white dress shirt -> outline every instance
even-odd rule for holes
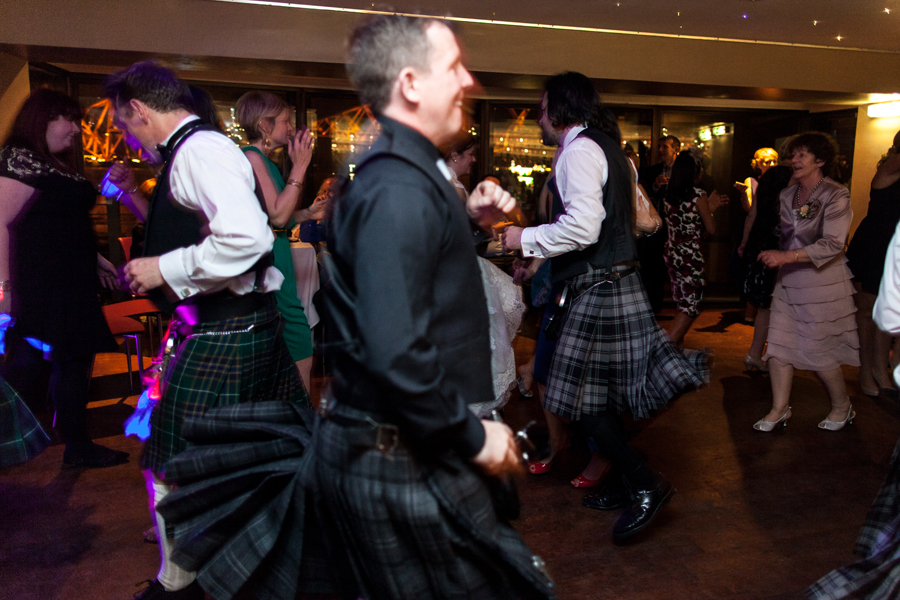
[[[228,289],[238,295],[248,294],[254,288],[255,272],[246,272],[273,247],[274,235],[254,191],[255,183],[252,167],[237,145],[225,136],[213,131],[201,131],[193,134],[182,144],[174,156],[169,175],[170,197],[175,204],[197,214],[203,224],[204,239],[197,245],[176,249],[159,256],[159,268],[164,279],[181,300],[193,295]],[[270,266],[265,275],[263,286],[266,292],[279,289],[284,278],[276,268]],[[197,116],[190,116],[178,124],[176,130]]]
[[[880,329],[895,336],[900,334],[900,225],[899,223],[888,249],[885,261],[885,265],[878,296],[873,309],[873,320]],[[894,379],[900,386],[900,365],[894,372]]]
[[[521,238],[522,253],[526,257],[537,257],[546,258],[589,247],[598,241],[602,222],[607,214],[603,205],[602,187],[606,183],[608,174],[608,162],[603,152],[597,144],[588,138],[576,136],[586,127],[574,126],[566,133],[557,152],[555,172],[555,180],[565,212],[555,222],[523,230]]]

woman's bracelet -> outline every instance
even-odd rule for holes
[[[291,178],[286,183],[286,185],[290,185],[295,186],[299,189],[300,188],[302,188],[302,182],[298,180]]]
[[[795,250],[794,252],[795,256],[795,263],[799,263],[800,262],[799,258],[799,254],[798,251]]]
[[[657,233],[660,230],[661,226],[661,219],[657,219],[656,217],[651,216],[651,219],[656,223],[656,227],[653,232],[647,234],[648,237],[653,235]]]

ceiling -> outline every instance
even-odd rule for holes
[[[900,0],[515,0],[393,0],[393,8],[376,0],[311,0],[312,4],[286,0],[142,0],[141,12],[135,13],[133,0],[0,0],[0,59],[7,54],[47,69],[100,76],[147,57],[159,58],[193,81],[315,89],[350,90],[344,68],[347,35],[364,13],[400,12],[439,15],[460,21],[460,35],[470,68],[482,86],[475,94],[489,99],[534,101],[546,76],[565,70],[581,71],[596,81],[605,98],[620,105],[827,110],[894,99],[900,90]]]
[[[489,21],[500,21],[670,36],[696,36],[704,38],[768,42],[781,44],[870,50],[900,54],[900,0],[538,0],[456,0],[452,2],[429,0],[396,0],[390,3],[361,0],[320,0],[306,3],[290,0],[212,0],[223,2],[330,7],[355,11],[379,11],[419,13]]]

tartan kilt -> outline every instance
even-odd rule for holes
[[[282,400],[310,406],[310,401],[284,341],[279,324],[251,332],[204,336],[182,340],[163,377],[162,397],[152,413],[150,435],[144,447],[141,466],[159,475],[169,459],[186,449],[187,443],[181,433],[184,420],[201,416],[212,407],[268,400]],[[273,304],[247,315],[195,326],[193,332],[245,330],[251,324],[264,323],[279,315]]]
[[[50,445],[51,440],[17,392],[4,380],[0,377],[0,467],[23,463],[37,455]]]
[[[808,598],[816,600],[835,599],[892,599],[900,597],[900,439],[895,447],[886,479],[867,515],[853,551],[864,560],[833,570],[806,590]]]
[[[611,409],[621,414],[628,409],[635,418],[646,418],[652,410],[665,408],[670,400],[684,391],[698,387],[709,379],[706,351],[682,351],[674,345],[656,321],[647,299],[639,273],[634,272],[615,282],[594,284],[604,278],[596,272],[590,272],[568,281],[576,297],[570,306],[552,359],[544,408],[558,415],[576,421],[584,415],[595,415]]]
[[[553,586],[542,565],[507,522],[498,518],[487,485],[473,467],[450,453],[424,462],[402,442],[387,455],[359,439],[366,429],[342,426],[320,418],[313,436],[310,487],[335,572],[346,574],[341,580],[343,597],[373,599],[553,599]],[[331,411],[357,419],[366,414],[340,405]]]

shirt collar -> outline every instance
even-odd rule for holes
[[[577,125],[572,127],[565,135],[560,145],[560,150],[564,149],[573,140],[583,131],[588,127],[581,125]]]
[[[438,158],[436,162],[438,168],[448,181],[453,182],[456,178],[453,172],[442,158]]]
[[[163,146],[167,145],[172,136],[182,127],[187,123],[195,120],[199,120],[199,117],[196,115],[189,115],[176,125],[170,133],[166,138],[166,139],[159,144]]]

